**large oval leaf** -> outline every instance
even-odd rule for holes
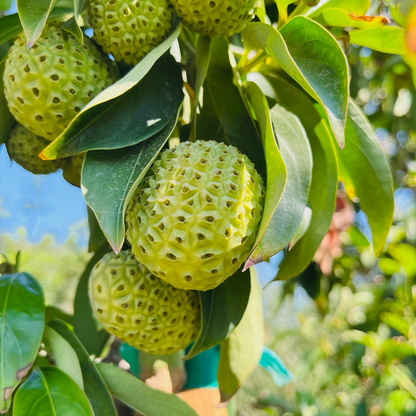
[[[17,8],[20,18],[26,37],[27,45],[29,49],[33,46],[41,34],[50,13],[57,2],[57,0],[17,0]]]
[[[258,234],[253,250],[254,251],[267,229],[285,189],[287,178],[287,172],[285,164],[275,139],[270,116],[269,107],[266,98],[259,87],[254,82],[247,82],[245,85],[245,91],[249,99],[258,123],[261,133],[266,161],[267,177],[267,183],[263,213]]]
[[[112,398],[95,364],[90,358],[88,353],[74,333],[72,328],[64,322],[59,320],[53,320],[48,325],[69,343],[77,355],[81,368],[85,392],[90,402],[96,416],[116,416],[117,414]]]
[[[211,39],[211,60],[204,84],[203,106],[196,120],[196,140],[214,140],[235,146],[251,160],[262,177],[265,178],[265,165],[263,152],[258,150],[262,147],[261,141],[238,88],[233,82],[234,74],[229,60],[228,45],[224,38]]]
[[[80,364],[77,356],[74,350],[68,342],[58,333],[49,326],[46,326],[43,341],[47,349],[52,353],[56,366],[70,376],[83,391],[84,387]]]
[[[0,45],[17,37],[22,31],[22,26],[19,17],[17,13],[4,17],[0,19]],[[72,14],[72,10],[68,8],[60,8],[56,7],[49,15],[50,19],[54,19],[62,17],[69,18]]]
[[[259,362],[262,355],[262,347],[264,340],[264,330],[262,296],[255,269],[250,268],[251,290],[249,301],[246,310],[242,319],[237,327],[227,340],[222,343],[220,347],[220,357],[217,377],[221,395],[221,402],[229,401],[254,369],[255,369]]]
[[[56,367],[48,366],[39,368],[37,366],[33,371],[30,376],[20,387],[15,396],[13,408],[13,416],[44,415],[87,416],[94,416],[90,405],[85,395],[75,382],[66,374]]]
[[[120,400],[144,416],[197,416],[194,410],[187,404],[174,394],[168,394],[150,387],[132,375],[121,369],[111,365],[100,363],[98,368],[111,393]]]
[[[348,196],[352,199],[358,196],[360,207],[367,216],[372,233],[372,244],[374,251],[377,256],[382,252],[393,219],[394,205],[393,180],[387,160],[376,138],[372,127],[364,113],[354,101],[350,100],[346,133],[348,143],[343,152],[337,151],[340,173],[340,179],[344,184]]]
[[[103,256],[107,252],[110,250],[110,246],[103,246],[96,252],[87,265],[79,281],[75,295],[73,323],[75,333],[85,347],[89,354],[99,355],[103,348],[109,337],[108,332],[104,330],[102,326],[95,317],[90,302],[88,292],[88,285],[89,277],[94,266]]]
[[[74,16],[63,24],[63,29],[73,34],[77,39],[81,43],[83,43],[83,32],[79,24],[79,21],[81,17],[81,14],[86,4],[87,0],[74,0]]]
[[[188,359],[220,343],[230,336],[233,331],[239,324],[243,316],[247,306],[250,294],[250,279],[248,273],[243,273],[240,269],[216,288],[212,290],[204,292],[199,292],[201,302],[202,324],[202,328],[198,338],[185,358]]]
[[[330,133],[321,119],[312,102],[300,89],[278,76],[273,75],[267,77],[274,90],[279,103],[298,116],[306,130],[311,147],[313,160],[312,180],[309,195],[309,205],[312,210],[312,216],[307,230],[292,249],[286,253],[285,257],[279,268],[277,279],[281,280],[293,277],[302,272],[309,264],[330,226],[335,206],[336,193],[338,186],[338,177],[336,156]]]
[[[312,171],[312,156],[309,142],[304,129],[298,118],[277,103],[270,112],[274,133],[279,145],[280,151],[287,169],[287,180],[283,195],[269,222],[263,236],[245,264],[246,268],[266,260],[287,246],[295,234],[301,222],[308,198]]]
[[[140,83],[124,94],[112,100],[92,107],[73,120],[63,134],[43,151],[41,156],[45,159],[70,156],[90,150],[119,149],[137,144],[151,137],[162,130],[177,112],[183,100],[181,68],[171,54],[167,53],[158,60]]]
[[[317,23],[302,16],[294,18],[279,31],[269,25],[261,23],[253,23],[248,25],[243,32],[242,39],[246,48],[255,49],[262,49],[279,62],[281,66],[308,94],[319,102],[324,107],[330,121],[330,125],[341,148],[344,144],[344,133],[348,99],[348,70],[346,57],[336,39],[325,29]]]
[[[5,413],[10,405],[13,390],[30,369],[37,355],[40,345],[44,328],[44,316],[45,310],[43,292],[37,280],[25,273],[16,273],[14,274],[4,274],[0,276],[0,377],[0,413]]]
[[[86,202],[94,212],[103,231],[114,251],[118,252],[122,247],[125,237],[125,212],[131,196],[149,168],[165,144],[176,125],[177,115],[172,118],[164,129],[151,138],[134,146],[110,151],[96,151],[88,153],[82,170],[82,189]],[[108,184],[103,188],[102,183]]]

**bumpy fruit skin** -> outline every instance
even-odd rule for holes
[[[118,254],[110,253],[105,255],[94,268],[91,274],[89,284],[89,291],[92,307],[97,317],[107,331],[133,346],[146,352],[154,354],[169,354],[184,348],[195,340],[200,330],[200,307],[198,294],[190,289],[186,291],[177,289],[166,283],[153,275],[141,264],[136,261],[130,251],[123,251]]]
[[[28,51],[25,37],[23,33],[17,38],[9,52],[5,67],[4,75],[5,93],[10,109],[17,121],[34,133],[49,140],[53,140],[62,133],[71,121],[91,99],[114,82],[117,78],[117,70],[111,61],[86,37],[83,46],[70,34],[62,30],[60,25],[52,23],[47,25],[37,43]]]
[[[61,165],[63,170],[63,176],[66,181],[75,186],[80,187],[81,181],[81,174],[82,168],[86,153],[82,153],[74,156],[62,159]]]
[[[263,197],[263,181],[248,158],[234,147],[212,141],[198,141],[194,143],[187,142],[161,153],[131,199],[126,213],[127,227],[127,238],[137,259],[156,275],[178,288],[200,290],[204,291],[214,288],[234,273],[245,259],[253,245],[262,213]]]
[[[170,0],[176,14],[182,19],[183,23],[193,31],[201,35],[206,35],[212,37],[217,37],[221,36],[228,37],[235,33],[241,32],[248,23],[252,20],[254,13],[255,0]]]
[[[28,171],[34,174],[48,174],[54,172],[58,169],[59,165],[58,161],[45,161],[39,158],[39,155],[46,146],[50,143],[45,139],[32,133],[22,125],[16,124],[9,137],[6,146],[10,158]]]
[[[124,62],[130,65],[135,65],[164,39],[171,29],[172,13],[168,7],[168,0],[91,0],[89,9],[90,23],[94,31],[94,36],[96,40],[103,48],[105,52],[114,56],[115,60]]]

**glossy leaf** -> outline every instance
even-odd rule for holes
[[[94,416],[90,405],[85,395],[75,382],[66,374],[56,367],[48,366],[43,367],[36,367],[32,372],[28,379],[21,385],[16,394],[13,407],[13,416],[44,415],[87,416]]]
[[[344,10],[348,12],[363,15],[367,12],[371,4],[371,0],[322,0],[314,7],[313,7],[303,14],[309,18],[316,17],[326,11],[330,9],[337,9]]]
[[[94,212],[109,243],[116,252],[121,250],[125,237],[125,212],[130,199],[133,193],[151,165],[167,141],[176,125],[177,118],[175,115],[163,130],[151,138],[134,146],[113,151],[97,151],[88,153],[84,164],[82,176],[82,188],[86,202]],[[105,182],[107,185],[104,189],[102,185]]]
[[[6,142],[15,123],[15,120],[11,113],[10,113],[6,98],[4,94],[4,88],[0,88],[0,145]],[[0,80],[4,79],[3,78],[4,68],[5,63],[4,62],[0,64]]]
[[[312,216],[312,210],[308,207],[306,207],[304,211],[302,219],[300,224],[288,246],[288,248],[290,251],[293,247],[306,232],[310,225]]]
[[[245,91],[249,99],[258,123],[261,134],[266,161],[267,177],[267,183],[263,213],[256,241],[253,250],[254,251],[259,243],[271,221],[273,215],[283,194],[286,185],[287,177],[287,169],[275,139],[270,116],[269,107],[266,98],[258,86],[252,82],[245,83]]]
[[[312,97],[324,107],[330,122],[331,127],[341,148],[344,144],[344,133],[348,99],[348,70],[346,58],[340,46],[333,36],[321,26],[315,22],[302,16],[294,17],[280,32],[268,25],[260,23],[251,23],[245,29],[242,36],[245,47],[251,49],[262,49],[279,62],[280,66]]]
[[[361,46],[367,47],[383,53],[403,55],[408,52],[406,45],[406,34],[405,29],[394,26],[383,26],[383,27],[361,30],[354,30],[349,32],[350,43]]]
[[[300,89],[278,76],[268,76],[267,78],[274,90],[279,103],[298,116],[306,130],[311,147],[313,160],[312,179],[308,200],[312,213],[310,224],[306,232],[291,250],[287,252],[283,261],[280,265],[277,279],[286,279],[300,274],[309,264],[330,226],[335,206],[336,193],[338,186],[338,173],[336,157],[330,134],[310,99]]]
[[[84,391],[84,387],[80,364],[77,356],[74,350],[68,342],[58,333],[50,327],[46,325],[43,339],[46,347],[51,352],[57,367],[70,376],[75,383]]]
[[[29,371],[36,357],[41,341],[44,328],[44,314],[45,310],[43,292],[37,280],[25,273],[16,273],[12,274],[4,274],[0,276],[0,350],[0,413],[5,413],[10,405],[12,393],[16,386]]]
[[[74,16],[63,24],[63,29],[73,34],[82,45],[83,41],[83,33],[81,28],[79,24],[79,20],[81,16],[82,11],[85,6],[86,0],[73,0],[74,12]]]
[[[261,147],[261,141],[246,107],[239,90],[233,81],[233,71],[229,61],[228,44],[224,38],[211,39],[211,59],[204,85],[204,91],[203,106],[196,120],[196,136],[198,140],[213,140],[237,147],[243,154],[247,155],[263,178],[265,177],[265,165],[263,152],[259,151]]]
[[[361,208],[367,216],[372,233],[373,239],[372,243],[375,254],[379,255],[383,249],[392,221],[394,206],[393,183],[390,169],[385,156],[374,134],[373,129],[366,116],[352,99],[349,106],[346,133],[349,145],[341,152],[337,150],[337,154],[340,170],[340,179],[344,184],[347,193],[351,200],[357,197]]]
[[[287,169],[287,182],[281,199],[271,218],[270,222],[257,246],[251,254],[245,265],[246,268],[266,260],[286,247],[292,239],[301,222],[308,199],[312,170],[312,156],[310,146],[304,128],[297,117],[277,104],[270,111],[271,119],[275,136],[279,145],[279,148]]]
[[[47,158],[65,157],[91,150],[119,149],[134,145],[148,139],[163,129],[177,112],[183,100],[181,67],[168,52],[157,61],[141,82],[125,94],[105,103],[92,107],[90,111],[81,112],[79,116],[75,118],[61,136],[45,149],[42,153],[42,157]]]
[[[218,344],[228,338],[241,321],[247,306],[250,294],[250,280],[249,273],[243,273],[240,269],[216,288],[212,290],[204,292],[199,292],[201,302],[202,324],[202,328],[198,338],[185,358],[188,359]]]
[[[79,281],[74,302],[74,309],[73,324],[75,333],[82,343],[89,354],[99,355],[109,337],[109,335],[94,316],[91,306],[88,293],[88,283],[90,274],[95,264],[102,258],[105,253],[109,251],[109,247],[103,246],[96,252],[87,265]]]
[[[9,10],[13,2],[13,0],[0,0],[0,11],[5,11]]]
[[[19,16],[17,13],[10,15],[4,17],[0,19],[0,45],[17,37],[23,31]],[[50,19],[54,19],[62,17],[70,17],[72,13],[72,10],[67,8],[56,8],[52,10],[49,16]]]
[[[363,29],[369,29],[382,26],[389,23],[388,19],[382,16],[373,16],[357,15],[343,10],[337,9],[330,9],[323,12],[323,17],[325,21],[329,26],[342,27],[351,27]]]
[[[249,301],[246,310],[242,319],[237,327],[227,340],[222,343],[220,347],[220,357],[217,377],[221,396],[221,401],[225,402],[230,400],[250,374],[257,366],[262,355],[262,347],[264,340],[264,324],[263,320],[261,288],[258,283],[255,268],[250,268],[251,291]]]
[[[111,365],[102,363],[97,366],[101,374],[111,393],[120,400],[144,416],[197,416],[194,410],[177,396],[173,394],[169,394],[152,388],[132,375],[121,369]]]
[[[106,416],[116,416],[117,414],[113,401],[104,381],[97,368],[95,363],[91,360],[87,351],[75,334],[71,326],[62,321],[54,320],[48,325],[54,330],[62,336],[71,346],[76,353],[81,367],[84,386],[85,386],[85,393],[89,400],[94,411],[95,415]]]
[[[28,48],[31,48],[35,43],[41,34],[50,13],[57,2],[57,0],[17,0],[17,8],[19,15],[25,34]]]

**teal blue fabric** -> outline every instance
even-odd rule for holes
[[[267,371],[270,373],[274,382],[278,386],[283,386],[289,383],[293,378],[293,374],[289,371],[275,352],[266,347],[263,347],[262,356],[260,361],[260,365]]]
[[[217,376],[217,372],[219,360],[219,345],[212,348],[197,355],[189,360],[185,361],[185,367],[187,374],[187,380],[184,389],[204,388],[211,387],[218,387]],[[188,354],[190,347],[186,351]]]
[[[185,361],[185,367],[187,374],[187,380],[184,389],[188,389],[214,387],[218,387],[217,376],[220,349],[218,345],[201,353],[189,360]],[[293,379],[293,375],[289,371],[275,352],[266,347],[263,347],[261,360],[259,364],[271,375],[274,382],[277,386],[282,386],[288,383]],[[138,357],[138,352],[135,348],[128,345],[129,344],[122,343],[120,350],[121,355],[124,360],[129,363],[132,373],[138,377],[140,374],[140,363]],[[189,346],[186,351],[187,354],[192,347]]]

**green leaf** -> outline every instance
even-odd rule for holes
[[[298,118],[293,114],[287,111],[277,103],[270,112],[274,133],[279,145],[280,151],[287,169],[287,180],[283,195],[277,207],[274,211],[269,223],[261,239],[245,264],[245,268],[266,260],[286,247],[292,239],[301,222],[305,208],[307,204],[312,172],[312,156],[310,146],[304,129]]]
[[[104,245],[107,244],[107,240],[98,222],[94,213],[87,204],[87,212],[89,228],[90,233],[88,245],[88,252],[95,252],[99,249]]]
[[[26,37],[27,45],[29,49],[35,44],[42,32],[49,15],[57,2],[57,0],[17,0],[17,8],[19,15]]]
[[[146,141],[127,148],[110,151],[96,151],[88,153],[84,165],[82,175],[82,187],[86,202],[94,212],[103,231],[114,251],[119,252],[125,239],[125,214],[127,206],[132,195],[157,156],[169,138],[176,125],[177,117],[176,115],[162,131]],[[109,185],[103,189],[102,183]]]
[[[84,390],[84,386],[82,376],[80,364],[77,356],[74,350],[68,342],[58,333],[50,327],[46,325],[43,339],[46,347],[51,352],[57,367],[63,371],[72,378],[81,389]]]
[[[373,16],[357,15],[353,13],[350,13],[344,10],[336,9],[329,9],[323,12],[323,17],[325,21],[329,26],[342,27],[351,27],[363,29],[369,29],[382,26],[389,23],[388,19],[382,16]]]
[[[73,0],[74,5],[74,16],[63,24],[63,29],[69,32],[74,35],[81,44],[83,44],[83,33],[80,26],[79,21],[81,17],[82,9],[83,11],[86,1],[87,0]]]
[[[383,312],[380,317],[382,322],[399,332],[406,336],[407,337],[409,337],[409,325],[406,319],[395,313],[389,312]]]
[[[120,400],[144,416],[197,416],[196,412],[177,396],[153,389],[132,375],[117,367],[107,364],[100,363],[97,367],[101,374],[111,393]]]
[[[398,244],[389,248],[389,253],[394,259],[398,261],[402,269],[406,274],[409,279],[413,279],[416,275],[416,248],[408,244],[402,243],[403,244]]]
[[[298,88],[279,76],[266,76],[273,88],[279,103],[298,116],[306,130],[312,150],[313,165],[311,186],[309,193],[309,206],[312,210],[312,217],[308,229],[302,237],[286,255],[279,268],[278,279],[285,279],[296,276],[304,270],[312,259],[322,240],[330,227],[335,207],[336,192],[338,187],[338,171],[335,150],[331,138],[331,134],[309,98]]]
[[[90,405],[85,395],[75,382],[66,374],[58,368],[49,366],[43,367],[36,367],[32,372],[28,379],[20,386],[15,396],[13,410],[13,416],[44,415],[89,416],[94,416]]]
[[[0,11],[5,11],[9,10],[13,2],[13,0],[0,0]]]
[[[312,211],[309,207],[305,207],[305,208],[301,222],[295,234],[290,242],[288,246],[288,250],[291,250],[293,247],[306,232],[308,229],[310,225],[312,217]]]
[[[241,321],[247,306],[250,294],[250,279],[248,273],[243,273],[240,269],[216,288],[212,290],[204,292],[199,292],[201,302],[202,324],[202,328],[198,338],[185,358],[189,359],[206,350],[218,344],[228,338]]]
[[[4,17],[0,19],[0,45],[15,38],[20,35],[23,29],[19,17],[20,16],[16,13],[11,15]],[[56,8],[50,13],[49,18],[51,19],[55,19],[63,17],[68,18],[72,15],[72,10],[67,8]]]
[[[221,401],[225,402],[230,400],[250,374],[255,369],[259,362],[262,354],[262,348],[264,340],[264,326],[262,308],[262,302],[261,289],[258,283],[255,268],[250,268],[251,291],[249,301],[246,310],[242,319],[237,327],[227,340],[222,343],[220,347],[220,357],[217,377],[221,396]]]
[[[254,251],[265,233],[270,223],[285,189],[287,178],[287,173],[286,166],[276,142],[273,131],[268,104],[266,98],[258,86],[252,82],[245,83],[245,91],[249,99],[258,123],[261,134],[266,161],[267,177],[267,183],[263,213],[256,241],[252,251]]]
[[[0,356],[0,390],[2,394],[0,404],[0,413],[5,413],[10,406],[12,393],[16,386],[29,371],[36,357],[41,341],[44,328],[44,314],[45,310],[43,292],[37,280],[25,273],[16,273],[14,274],[4,274],[0,276]]]
[[[409,52],[406,46],[406,31],[402,28],[394,26],[383,26],[383,27],[361,30],[361,29],[349,31],[350,43],[361,46],[367,47],[380,52],[391,54],[405,55]]]
[[[318,16],[327,10],[332,9],[337,9],[344,10],[348,12],[363,15],[367,12],[371,4],[371,0],[320,0],[319,4],[305,12],[304,15],[311,18]]]
[[[238,88],[233,82],[234,74],[229,60],[228,45],[224,38],[211,39],[211,60],[204,86],[203,106],[196,120],[196,139],[201,140],[216,140],[236,147],[252,161],[261,176],[265,178],[265,168],[264,155],[261,150],[261,141]]]
[[[54,330],[62,336],[71,346],[76,353],[78,357],[82,372],[82,375],[85,388],[85,392],[91,404],[96,416],[116,416],[117,414],[114,403],[103,379],[94,362],[91,360],[87,351],[76,336],[71,327],[63,321],[55,320],[48,325]]]
[[[331,127],[341,148],[344,146],[344,133],[348,99],[348,70],[346,57],[337,41],[330,33],[317,23],[302,16],[294,18],[282,28],[281,33],[269,25],[260,23],[251,23],[244,29],[242,37],[246,49],[262,49],[279,62],[280,66],[312,97],[324,107],[330,122]]]
[[[168,52],[156,62],[152,68],[140,83],[123,95],[105,103],[92,107],[90,111],[81,112],[79,116],[75,118],[61,136],[45,149],[42,153],[42,157],[49,159],[65,157],[91,150],[105,150],[123,148],[134,145],[148,139],[163,129],[177,112],[183,100],[181,67]]]
[[[375,136],[371,125],[363,112],[354,101],[350,100],[346,130],[346,134],[348,146],[342,152],[337,149],[337,155],[340,172],[340,179],[344,184],[347,193],[351,200],[358,196],[360,207],[367,216],[373,237],[372,246],[377,257],[382,251],[392,222],[394,206],[393,183],[390,169],[385,156]]]
[[[55,319],[59,319],[64,321],[72,325],[72,316],[65,312],[61,310],[61,309],[51,305],[48,305],[45,310],[45,323],[48,324],[51,320]]]
[[[4,92],[4,88],[0,88],[0,145],[8,140],[10,134],[16,122],[14,118],[10,112]],[[2,80],[4,71],[5,62],[0,64],[0,80]],[[2,87],[3,85],[1,82],[0,84]]]
[[[99,355],[108,339],[109,335],[102,327],[95,317],[90,302],[88,292],[88,285],[89,277],[94,266],[103,256],[110,249],[106,246],[103,246],[96,252],[87,265],[85,270],[80,278],[76,292],[74,303],[74,309],[73,324],[75,333],[85,347],[89,354]]]

